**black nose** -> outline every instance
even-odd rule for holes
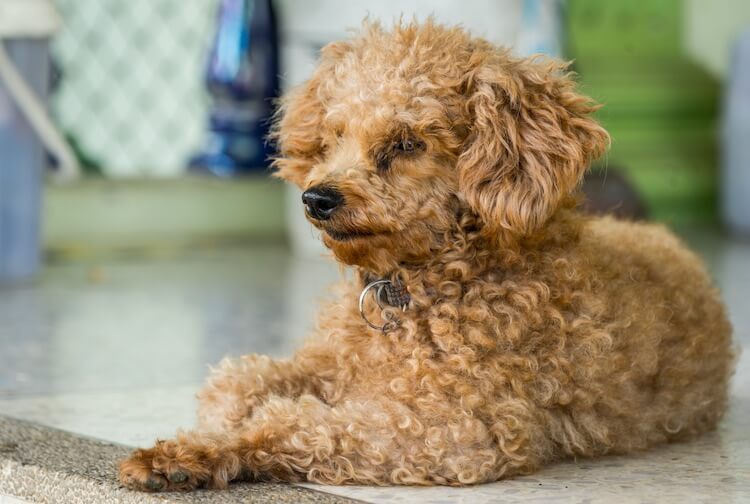
[[[305,191],[302,195],[302,200],[305,206],[306,212],[313,218],[319,220],[326,220],[330,218],[335,209],[343,203],[343,196],[335,189],[329,186],[315,186]]]

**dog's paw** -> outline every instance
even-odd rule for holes
[[[137,449],[126,459],[121,462],[119,469],[119,478],[122,485],[130,489],[150,492],[173,491],[188,491],[201,487],[222,487],[227,483],[213,477],[212,465],[206,457],[186,446],[174,441],[159,441],[152,449]]]

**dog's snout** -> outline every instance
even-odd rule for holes
[[[326,220],[330,218],[333,213],[343,202],[343,197],[339,191],[332,187],[328,186],[315,186],[305,191],[302,195],[302,200],[305,206],[306,212],[313,218],[319,220]]]

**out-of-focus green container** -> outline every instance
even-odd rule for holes
[[[605,162],[621,167],[645,199],[653,218],[673,222],[713,221],[716,215],[717,171],[716,128],[719,92],[718,83],[704,71],[687,59],[682,50],[682,0],[634,0],[613,2],[597,0],[569,0],[567,21],[568,55],[575,60],[574,68],[580,75],[582,90],[604,105],[598,116],[612,136],[612,148]]]

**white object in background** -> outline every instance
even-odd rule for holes
[[[748,141],[750,137],[750,28],[740,35],[734,48],[724,105],[722,140],[723,153],[722,180],[722,207],[723,217],[729,228],[734,232],[750,235],[750,145]]]
[[[380,21],[386,28],[401,17],[406,21],[413,19],[424,21],[430,14],[440,23],[451,25],[461,25],[474,34],[499,45],[514,46],[518,40],[523,0],[471,0],[469,9],[465,2],[454,0],[414,0],[407,2],[392,0],[373,2],[369,0],[309,0],[302,2],[295,0],[278,0],[279,11],[283,86],[288,87],[300,83],[308,77],[315,65],[320,48],[332,41],[348,37],[353,29],[359,28],[365,17]]]
[[[55,157],[59,163],[58,178],[69,179],[77,177],[80,172],[76,156],[48,115],[45,106],[22,76],[3,46],[3,39],[27,39],[48,38],[57,31],[61,23],[54,6],[47,0],[0,0],[0,77],[11,97],[30,123],[44,145]]]
[[[746,0],[721,0],[717,1],[695,0],[682,0],[680,7],[682,14],[682,44],[686,52],[691,58],[714,76],[724,81],[729,73],[731,49],[736,38],[750,23],[750,3]]]
[[[0,0],[0,36],[8,38],[48,38],[56,32],[61,26],[61,20],[52,3],[47,0]]]

